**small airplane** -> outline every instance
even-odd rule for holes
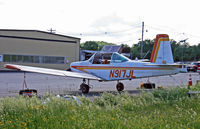
[[[51,69],[27,66],[11,64],[5,64],[4,67],[10,69],[22,71],[33,72],[53,75],[70,77],[83,79],[83,83],[80,86],[80,90],[84,93],[88,93],[90,88],[89,80],[108,81],[117,81],[116,87],[118,91],[124,91],[124,84],[119,80],[131,80],[136,78],[151,77],[156,76],[171,75],[179,73],[182,69],[182,65],[174,63],[169,36],[166,34],[158,34],[156,37],[151,57],[150,62],[146,62],[138,60],[132,60],[116,52],[112,53],[106,53],[98,52],[94,54],[89,60],[76,62],[72,62],[70,66],[71,71],[68,71]],[[86,78],[89,81],[86,84]]]

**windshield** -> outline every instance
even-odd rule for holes
[[[111,62],[115,63],[119,63],[128,61],[131,60],[126,57],[117,53],[113,53],[112,57]]]

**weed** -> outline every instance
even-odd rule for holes
[[[0,99],[0,128],[18,128],[16,129],[27,128],[35,129],[38,128],[43,128],[80,129],[89,129],[100,128],[111,129],[116,128],[123,129],[132,128],[136,129],[145,128],[200,128],[200,101],[199,97],[191,98],[187,97],[188,90],[184,88],[174,88],[172,89],[167,89],[155,90],[151,93],[143,93],[137,96],[132,96],[126,92],[119,94],[103,93],[100,97],[96,97],[91,100],[85,97],[78,97],[81,101],[81,105],[77,104],[76,101],[72,101],[59,98],[53,96],[43,99],[39,99],[35,97],[31,98],[18,97],[18,98],[9,97]]]

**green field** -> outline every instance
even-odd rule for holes
[[[85,97],[79,97],[82,103],[77,105],[77,102],[63,99],[52,96],[40,99],[35,97],[31,98],[17,97],[19,98],[10,97],[0,99],[0,128],[3,129],[15,128],[22,129],[48,129],[46,128],[55,129],[67,129],[65,128],[74,129],[103,129],[121,129],[134,128],[138,129],[147,128],[162,128],[175,129],[173,128],[185,129],[200,128],[200,97],[196,96],[188,97],[187,92],[189,91],[185,88],[175,88],[171,89],[165,89],[155,90],[151,93],[146,93],[144,92],[136,96],[132,96],[127,93],[125,93],[114,95],[110,93],[105,93],[98,97],[93,98],[92,100]],[[195,89],[196,91],[200,86],[196,86]]]

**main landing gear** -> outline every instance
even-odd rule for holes
[[[35,95],[37,95],[37,90],[33,89],[29,89],[26,83],[26,75],[24,71],[24,79],[23,86],[23,90],[21,90],[19,91],[19,95],[30,97],[31,97]]]
[[[80,86],[80,91],[81,89],[82,93],[87,94],[89,91],[89,87],[90,89],[89,84],[89,78],[88,80],[88,84],[86,84],[86,80],[84,79],[83,78],[83,82]]]
[[[119,92],[124,90],[124,86],[123,83],[119,82],[119,79],[117,82],[116,88],[118,92],[119,90]]]
[[[89,93],[90,86],[89,85],[89,78],[88,80],[88,84],[86,84],[86,79],[83,79],[83,82],[80,86],[80,91],[81,89],[82,93],[86,94]],[[118,92],[120,92],[124,90],[124,84],[120,82],[119,81],[118,79],[117,83],[116,88]]]

